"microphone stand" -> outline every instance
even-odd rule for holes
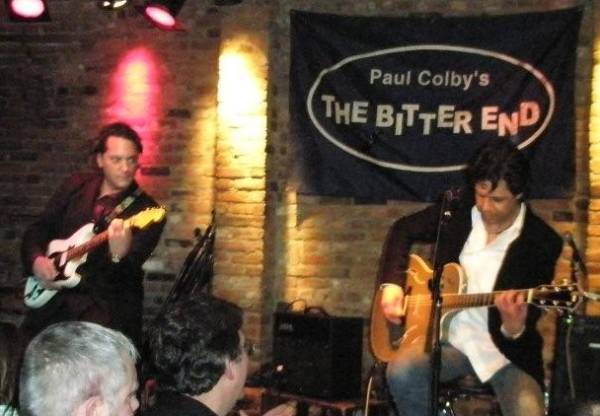
[[[431,317],[432,328],[431,331],[431,354],[430,358],[431,366],[431,395],[430,407],[432,416],[437,416],[439,403],[438,399],[439,393],[439,386],[441,359],[440,328],[441,314],[442,308],[441,281],[444,264],[440,264],[439,251],[440,242],[444,235],[445,227],[452,216],[451,206],[452,201],[456,200],[457,196],[452,190],[448,190],[444,194],[440,211],[438,223],[436,240],[433,255],[434,260],[433,265],[433,274],[430,287],[432,296]]]
[[[564,236],[564,239],[572,251],[570,261],[571,282],[576,284],[579,290],[584,296],[583,310],[585,308],[585,304],[588,299],[592,299],[592,297],[586,296],[589,292],[586,292],[588,282],[587,281],[588,275],[586,265],[582,258],[578,248],[571,233],[567,232]]]
[[[583,296],[585,302],[589,300],[596,302],[600,302],[600,293],[591,292],[587,291],[589,285],[588,278],[588,274],[586,266],[571,233],[565,233],[564,238],[572,250],[572,254],[570,263],[571,271],[571,281],[575,283]],[[583,310],[585,310],[585,303],[584,304]],[[578,279],[578,273],[580,274]]]

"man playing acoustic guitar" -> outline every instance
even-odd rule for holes
[[[481,148],[467,168],[468,185],[462,194],[444,228],[444,234],[437,251],[442,264],[459,262],[467,278],[467,293],[484,293],[502,291],[493,301],[495,308],[478,307],[461,310],[450,321],[447,337],[442,343],[440,381],[444,382],[473,373],[483,382],[489,382],[497,397],[504,416],[540,416],[544,415],[543,386],[542,340],[535,327],[541,311],[527,305],[523,293],[515,290],[550,283],[553,278],[555,264],[562,250],[561,237],[531,211],[524,201],[529,170],[527,158],[506,139],[492,141]],[[402,323],[406,309],[405,300],[410,297],[411,287],[406,287],[409,250],[414,242],[434,243],[437,235],[440,203],[396,221],[390,230],[383,249],[378,278],[382,286],[380,306],[385,317],[392,323]],[[400,416],[421,416],[429,414],[431,373],[429,354],[423,349],[408,346],[393,358],[387,369],[388,384]]]
[[[134,180],[142,145],[139,135],[126,123],[114,123],[104,127],[96,139],[93,151],[99,173],[76,173],[66,180],[51,198],[41,215],[25,232],[22,243],[22,259],[26,273],[34,275],[29,279],[24,301],[30,306],[23,325],[25,332],[32,337],[50,324],[66,320],[82,320],[94,322],[122,331],[139,346],[141,341],[143,289],[142,284],[143,274],[142,265],[157,245],[165,223],[164,212],[151,197],[142,191]],[[146,211],[159,211],[145,224],[137,225]],[[48,252],[53,245],[66,245],[54,257]],[[82,280],[67,284],[75,273]],[[82,259],[86,259],[77,268],[72,264]]]

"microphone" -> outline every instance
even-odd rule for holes
[[[463,191],[463,188],[459,187],[455,187],[449,189],[444,192],[444,198],[446,202],[453,203],[457,202],[461,199]]]
[[[463,190],[460,188],[455,187],[447,190],[443,192],[442,206],[441,217],[440,221],[445,225],[452,217],[455,211],[458,207],[459,202],[460,202]]]
[[[587,270],[576,244],[571,233],[568,232],[564,234],[564,239],[572,250],[572,262],[577,265],[581,273],[585,276],[587,276]]]

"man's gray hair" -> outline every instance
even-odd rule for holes
[[[133,367],[138,358],[138,354],[132,342],[125,336],[118,332],[93,323],[74,321],[57,323],[47,328],[35,337],[26,349],[20,379],[20,414],[24,416],[60,416],[71,415],[75,409],[91,397],[98,396],[114,408],[117,393],[129,382],[129,369]]]

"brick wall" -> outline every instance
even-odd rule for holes
[[[12,23],[7,21],[4,4],[0,5],[0,67],[1,75],[0,146],[2,154],[0,194],[1,198],[0,230],[2,250],[0,280],[3,285],[16,283],[22,274],[17,253],[23,229],[39,211],[61,180],[74,170],[86,167],[90,141],[101,125],[126,115],[127,110],[146,110],[153,117],[130,120],[143,135],[145,148],[138,180],[169,212],[169,220],[162,240],[148,266],[162,278],[148,281],[147,312],[151,315],[170,286],[164,279],[164,273],[176,274],[194,240],[194,228],[204,228],[209,224],[214,206],[217,72],[222,12],[208,1],[195,1],[183,8],[179,15],[188,28],[187,32],[162,32],[152,27],[132,8],[113,13],[102,12],[93,1],[49,1],[51,21],[46,23]],[[136,73],[133,51],[142,51],[144,71],[154,74]],[[115,101],[121,89],[127,90],[127,101]],[[119,86],[119,76],[130,77]]]
[[[288,182],[287,167],[288,113],[280,110],[288,107],[288,73],[284,70],[271,74],[270,102],[275,109],[270,114],[270,145],[273,149],[271,163],[273,169],[268,181],[276,183],[268,188],[274,190],[268,201],[274,216],[268,218],[278,236],[269,233],[269,237],[281,242],[279,261],[275,264],[277,276],[284,277],[274,284],[277,295],[289,302],[302,297],[310,305],[320,305],[335,315],[368,316],[378,258],[385,233],[395,219],[423,206],[391,201],[384,205],[361,205],[351,200],[323,198],[297,198]],[[573,2],[544,1],[540,2],[466,1],[423,1],[417,2],[405,1],[332,2],[288,0],[280,2],[274,21],[271,67],[288,69],[289,63],[289,10],[296,9],[318,12],[366,15],[396,15],[403,16],[413,13],[437,12],[448,15],[513,13],[572,6]],[[572,232],[581,246],[585,247],[586,235],[588,192],[587,164],[588,158],[587,137],[588,133],[587,120],[589,104],[591,53],[593,30],[591,10],[585,10],[578,50],[578,64],[576,80],[577,156],[577,184],[574,198],[567,200],[533,201],[534,209],[560,232]],[[551,361],[553,350],[555,313],[548,313],[541,322],[540,329],[547,341],[544,353],[547,363]],[[566,248],[564,256],[557,266],[556,280],[560,280],[569,276],[568,252]],[[370,357],[367,353],[363,368],[369,365]]]
[[[262,346],[265,358],[269,354],[271,318],[277,302],[303,299],[307,305],[320,306],[335,315],[368,317],[378,257],[385,234],[392,221],[423,206],[399,201],[366,205],[347,199],[297,197],[289,180],[290,166],[288,122],[289,10],[296,9],[345,14],[385,15],[437,12],[447,15],[513,13],[573,6],[577,1],[446,0],[326,0],[246,0],[239,6],[215,7],[210,0],[188,0],[179,15],[188,31],[167,34],[149,26],[133,9],[111,14],[100,11],[92,1],[50,0],[52,22],[30,24],[10,23],[0,2],[0,223],[0,285],[16,285],[22,274],[18,256],[20,237],[26,224],[37,214],[60,180],[72,171],[85,165],[89,141],[102,123],[120,114],[118,105],[111,100],[113,75],[128,52],[141,47],[153,57],[157,76],[146,88],[160,92],[152,119],[139,121],[139,128],[154,141],[148,141],[139,182],[169,210],[169,220],[162,239],[147,269],[153,272],[146,283],[146,316],[155,314],[194,241],[193,229],[207,227],[214,209],[217,227],[215,293],[241,304],[247,311],[246,332]],[[595,21],[592,14],[594,3],[587,1],[578,50],[576,86],[577,189],[573,200],[534,201],[534,208],[560,232],[571,231],[586,251],[594,284],[599,287],[600,253],[594,245],[598,237],[595,156],[589,157],[597,145],[590,131],[596,106],[590,105]],[[248,136],[235,122],[228,122],[218,115],[219,54],[233,48],[254,62],[254,73],[266,92],[253,117],[265,126]],[[551,314],[540,327],[548,340],[547,359],[552,355],[553,324]],[[566,256],[557,266],[557,279],[569,275]]]

